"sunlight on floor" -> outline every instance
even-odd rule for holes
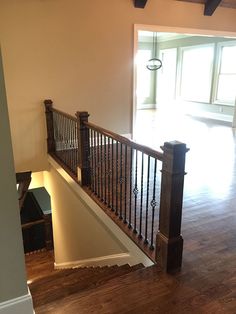
[[[213,120],[196,118],[191,117],[178,112],[164,110],[160,111],[156,110],[138,110],[137,113],[135,133],[135,140],[145,145],[150,146],[160,151],[160,147],[165,141],[177,140],[186,143],[190,150],[187,155],[186,170],[188,173],[185,186],[189,193],[206,193],[215,198],[223,198],[227,196],[232,192],[231,189],[232,176],[234,172],[235,162],[235,136],[236,130],[231,128],[231,126]]]

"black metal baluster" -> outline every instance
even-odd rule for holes
[[[97,194],[97,181],[98,183],[97,174],[97,135],[95,130],[94,133],[94,173],[95,183],[94,192],[96,196]]]
[[[72,162],[73,168],[76,176],[77,178],[77,169],[75,165],[75,121],[72,120]]]
[[[91,168],[92,173],[93,181],[92,180],[93,183],[91,187],[92,191],[95,192],[96,179],[95,168],[95,145],[94,134],[94,130],[91,129],[92,143],[91,151],[92,153],[92,170]]]
[[[64,145],[65,141],[65,125],[64,116],[62,116],[62,145],[60,153],[62,161],[65,162],[64,157],[65,143]]]
[[[78,151],[78,139],[76,130],[77,128],[77,124],[74,120],[73,129],[74,127],[73,136],[73,141],[74,145],[73,154],[73,158],[74,168],[77,176],[77,169],[78,165],[77,161]]]
[[[68,125],[69,129],[68,136],[69,139],[68,142],[69,158],[70,168],[71,170],[75,175],[72,162],[71,145],[72,141],[71,140],[71,129],[72,131],[71,125],[71,121],[72,120],[68,119]]]
[[[97,131],[97,167],[98,165],[97,170],[97,184],[98,182],[97,189],[97,194],[99,198],[100,196],[100,156],[99,151],[100,153],[99,140],[99,134]]]
[[[128,183],[127,172],[128,163],[127,154],[127,145],[125,145],[125,170],[124,179],[125,187],[124,206],[124,223],[127,223],[127,187]]]
[[[145,239],[144,243],[147,244],[148,244],[148,234],[147,236],[148,228],[148,219],[149,203],[149,186],[150,182],[149,184],[150,174],[150,156],[148,156],[147,174],[147,183],[146,200],[146,207],[145,224]]]
[[[107,204],[107,176],[108,178],[107,171],[107,146],[106,141],[107,143],[107,138],[108,137],[104,136],[104,167],[105,165],[104,174],[104,203]]]
[[[116,203],[115,214],[118,215],[118,193],[119,183],[118,170],[119,164],[118,155],[119,143],[120,142],[116,141]]]
[[[60,115],[56,113],[56,115],[57,119],[56,117],[57,123],[56,121],[57,125],[57,151],[60,151],[61,149],[61,137],[60,139],[62,130],[61,127],[61,117]]]
[[[101,182],[100,180],[101,192],[101,199],[103,202],[103,143],[102,145],[103,136],[101,132],[100,135],[100,178]]]
[[[114,179],[114,141],[112,138],[112,170],[111,168],[112,172],[112,180],[111,184],[112,190],[112,200],[111,205],[112,203],[111,208],[113,212],[114,210],[114,182],[115,184]]]
[[[151,202],[152,212],[151,230],[151,234],[150,249],[153,250],[154,248],[154,218],[156,203],[156,177],[157,163],[157,159],[155,159],[154,171],[153,184],[153,197]]]
[[[131,228],[132,228],[132,212],[131,214],[132,210],[132,175],[133,159],[133,150],[134,149],[130,148],[130,189],[129,193],[130,198],[129,203],[129,223],[128,227]]]
[[[136,229],[137,225],[137,197],[139,192],[138,188],[137,179],[138,161],[138,152],[139,151],[135,150],[136,155],[135,162],[135,186],[133,192],[135,196],[134,209],[134,233],[137,233],[137,227]]]
[[[55,144],[55,151],[57,151],[57,127],[56,118],[56,114],[54,111],[52,115],[53,117],[53,133],[54,131],[53,135],[54,139],[53,137]]]
[[[141,189],[140,205],[140,216],[139,233],[139,238],[142,238],[142,219],[143,203],[143,181],[144,165],[144,153],[142,153],[141,170],[141,184],[140,191]]]
[[[64,152],[63,157],[64,155],[64,161],[66,165],[68,165],[67,160],[67,125],[66,121],[67,123],[65,116],[64,118]]]
[[[89,153],[88,157],[89,161],[89,171],[90,181],[88,185],[88,186],[90,190],[93,184],[92,166],[92,144],[91,129],[89,128],[87,128],[88,132],[88,137],[89,149]]]
[[[73,169],[71,169],[70,154],[70,121],[69,119],[65,119],[67,120],[67,149],[68,161],[68,165],[71,171]]]
[[[120,189],[120,202],[119,206],[120,208],[119,219],[123,219],[123,215],[122,208],[123,210],[122,204],[122,200],[123,192],[122,194],[123,186],[123,180],[124,182],[123,175],[123,146],[121,142],[120,144],[120,173],[119,177]]]
[[[63,130],[64,136],[63,145],[64,143],[63,152],[63,160],[66,165],[66,159],[65,155],[66,147],[66,133],[65,128],[66,130],[66,123],[64,115],[63,118]]]
[[[108,136],[108,207],[111,207],[111,149],[110,145],[111,141],[109,140],[111,140]]]
[[[65,118],[66,126],[66,164],[69,169],[70,169],[69,156],[69,151],[68,147],[69,145],[69,139],[68,141],[69,137],[69,133],[68,120],[69,119]]]

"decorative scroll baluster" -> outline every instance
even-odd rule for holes
[[[131,223],[132,216],[131,211],[132,213],[132,176],[133,160],[133,150],[131,147],[130,152],[130,179],[129,177],[130,181],[130,189],[129,194],[130,198],[129,203],[129,222],[128,227],[131,228],[132,228],[132,221]]]
[[[144,155],[142,152],[141,165],[141,185],[140,190],[141,190],[140,207],[140,215],[139,220],[140,218],[139,233],[139,238],[142,238],[142,218],[143,202],[143,184],[144,168]]]
[[[98,195],[99,187],[98,169],[98,156],[97,151],[98,147],[97,138],[97,133],[95,130],[94,134],[95,138],[94,140],[95,144],[94,150],[95,154],[95,176],[96,180],[95,185],[95,194]]]
[[[78,166],[76,157],[77,155],[77,143],[76,139],[77,139],[76,129],[77,131],[76,124],[73,120],[73,169],[76,169],[77,172],[77,166]]]
[[[107,181],[108,177],[107,166],[108,161],[107,160],[107,138],[105,135],[104,140],[104,160],[105,164],[104,179],[104,203],[107,204]]]
[[[100,132],[100,178],[101,182],[100,180],[101,191],[100,196],[102,201],[104,200],[103,193],[103,174],[104,176],[103,171],[103,136]]]
[[[108,136],[108,206],[111,207],[111,184],[112,186],[111,177],[111,149],[110,144],[111,146],[111,141],[109,140],[111,140]]]
[[[114,210],[114,183],[115,185],[114,176],[114,141],[112,138],[112,197],[111,208],[113,212]]]
[[[96,131],[92,130],[92,151],[93,161],[93,165],[92,169],[94,170],[92,172],[93,180],[92,190],[95,194],[96,192],[96,164],[95,157],[96,159],[95,148],[95,132]]]
[[[97,150],[97,194],[99,198],[100,196],[100,164],[99,149],[99,133],[97,132],[96,131],[97,144],[96,148],[97,146],[96,152]]]
[[[125,190],[124,194],[125,192],[124,207],[124,222],[127,223],[127,187],[128,183],[127,172],[128,163],[127,152],[127,145],[125,145],[125,171],[124,180],[125,186]]]
[[[120,199],[119,206],[120,210],[119,217],[120,219],[124,219],[123,218],[122,198],[123,192],[122,194],[123,186],[123,180],[124,182],[123,175],[123,146],[121,142],[120,144],[120,173],[119,177],[120,191]]]
[[[115,213],[117,216],[118,214],[118,195],[119,183],[119,179],[118,175],[120,174],[118,174],[119,168],[119,161],[118,157],[119,143],[120,142],[116,141],[116,195],[115,199],[116,197]]]
[[[136,229],[137,225],[137,197],[139,192],[138,187],[137,177],[138,165],[138,152],[136,149],[135,154],[135,158],[136,156],[135,161],[135,186],[133,191],[134,195],[134,229],[134,233],[137,233],[137,227]]]
[[[148,217],[149,201],[149,191],[150,169],[150,156],[148,156],[147,174],[147,183],[146,200],[146,206],[145,223],[145,238],[144,243],[147,244],[148,244],[148,234],[147,236],[148,228]]]
[[[151,204],[152,210],[151,228],[151,234],[150,245],[150,249],[153,250],[154,248],[154,222],[155,208],[157,204],[156,201],[156,179],[157,165],[157,161],[155,158],[154,164],[153,181],[153,192]]]

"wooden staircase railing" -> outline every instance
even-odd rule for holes
[[[117,134],[88,122],[89,113],[85,112],[76,112],[76,118],[52,108],[52,100],[45,100],[48,136],[48,153],[58,161],[61,165],[87,192],[103,209],[131,238],[143,251],[167,272],[175,271],[181,268],[182,261],[183,241],[181,234],[181,228],[183,193],[185,169],[185,155],[188,150],[185,144],[176,141],[164,143],[160,152],[134,142]],[[75,176],[78,166],[78,177]]]

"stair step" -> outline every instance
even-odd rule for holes
[[[158,306],[157,298],[170,294],[168,285],[160,284],[160,279],[163,275],[157,267],[158,266],[152,266],[144,269],[140,269],[118,276],[116,276],[108,281],[100,283],[99,288],[95,287],[65,296],[60,300],[54,301],[50,303],[38,306],[36,309],[36,314],[59,313],[78,313],[82,314],[93,313],[99,314],[118,313],[146,313],[146,305],[151,302]],[[142,299],[143,307],[142,312],[138,312],[135,310],[137,301]],[[165,313],[157,310],[149,312],[147,313]],[[134,311],[129,311],[127,304]],[[145,290],[146,294],[144,295]]]
[[[33,298],[34,306],[37,307],[44,304],[63,298],[71,294],[78,293],[82,291],[95,288],[116,277],[122,276],[128,273],[135,271],[140,268],[145,267],[141,264],[130,266],[127,264],[119,266],[88,268],[80,268],[68,270],[64,270],[58,271],[53,272],[46,277],[40,278],[35,280],[31,283],[29,285]]]

